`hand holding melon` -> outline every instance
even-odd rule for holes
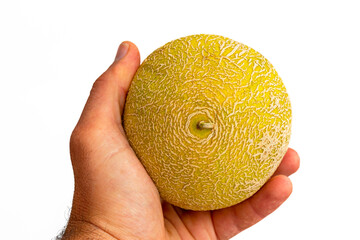
[[[205,37],[187,37],[188,43],[175,40],[175,48],[163,48],[154,53],[139,69],[140,56],[136,46],[128,41],[121,44],[115,61],[95,82],[78,123],[71,136],[70,149],[75,179],[75,188],[71,216],[63,239],[193,239],[228,239],[259,221],[282,204],[291,193],[291,181],[286,177],[296,171],[299,165],[299,158],[294,150],[289,149],[282,160],[288,142],[291,118],[289,101],[283,85],[271,65],[256,52],[245,46],[224,38],[209,36],[205,45]],[[212,211],[187,211],[161,200],[158,189],[163,198],[183,207],[202,210],[220,208],[245,200],[231,207]],[[126,96],[133,77],[134,81],[129,93],[124,114]],[[235,57],[247,56],[248,60],[234,61]],[[169,60],[181,63],[186,60],[187,64],[169,64]],[[244,199],[254,193],[269,178],[264,186],[248,199]],[[235,76],[244,77],[244,81],[236,82]],[[188,51],[190,58],[183,55],[182,50]],[[155,55],[159,59],[151,64]],[[174,72],[168,72],[171,67],[175,68]],[[125,120],[126,134],[122,125]],[[166,72],[173,75],[166,78]],[[129,144],[127,134],[134,149]],[[200,76],[207,81],[199,80]],[[198,38],[203,39],[197,44]],[[224,43],[218,45],[219,40]],[[265,79],[265,84],[260,83]]]

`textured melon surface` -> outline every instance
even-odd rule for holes
[[[245,45],[221,36],[200,34],[177,39],[156,50],[145,59],[138,70],[128,92],[124,114],[124,126],[129,142],[156,185],[163,199],[179,207],[194,210],[212,210],[226,207],[239,203],[254,194],[271,176],[278,166],[288,147],[291,125],[291,108],[289,98],[284,85],[271,63],[259,53]]]

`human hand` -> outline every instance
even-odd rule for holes
[[[228,239],[259,221],[279,207],[288,197],[293,189],[288,176],[295,172],[299,166],[299,157],[293,149],[288,150],[282,162],[272,178],[252,197],[234,206],[220,210],[196,212],[181,209],[161,200],[156,187],[128,143],[121,121],[126,95],[132,79],[140,63],[140,57],[137,47],[130,42],[125,42],[120,45],[115,61],[95,82],[81,116],[72,134],[70,142],[70,150],[75,180],[75,188],[71,215],[63,239],[142,239],[146,240],[157,239]]]

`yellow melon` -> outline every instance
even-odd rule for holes
[[[255,50],[243,44],[221,36],[201,34],[185,37],[169,42],[152,53],[143,61],[132,82],[127,96],[123,118],[126,134],[133,149],[156,185],[162,198],[170,203],[185,209],[198,210],[211,210],[223,208],[236,204],[253,195],[272,175],[281,161],[287,149],[290,137],[291,123],[291,108],[289,98],[282,80],[270,62]]]

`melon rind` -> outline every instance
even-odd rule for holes
[[[248,46],[218,35],[199,34],[185,37],[169,42],[149,55],[140,66],[132,82],[127,96],[123,118],[124,128],[130,144],[157,187],[162,198],[170,203],[185,209],[196,210],[212,210],[232,206],[248,198],[258,191],[273,174],[280,163],[288,147],[291,130],[291,107],[289,97],[281,79],[271,63],[262,55]],[[211,129],[199,129],[193,126],[200,121],[210,122],[215,126]]]

